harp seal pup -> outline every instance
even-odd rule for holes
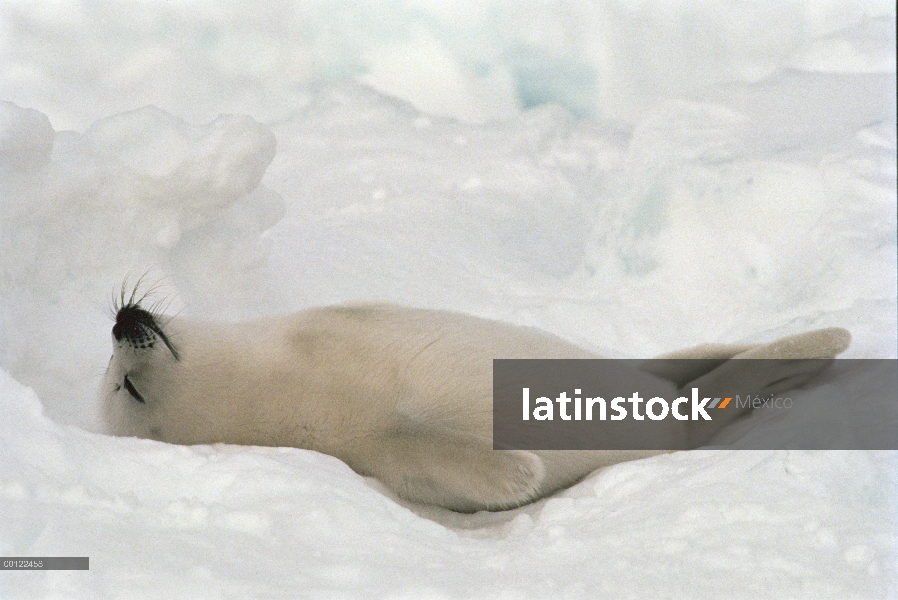
[[[295,447],[319,451],[339,458],[360,474],[377,478],[401,498],[462,512],[511,509],[573,484],[599,467],[658,454],[666,451],[548,451],[494,450],[492,446],[492,358],[599,358],[593,354],[546,332],[452,312],[370,304],[333,306],[235,324],[214,323],[160,315],[123,296],[112,331],[113,354],[102,383],[100,400],[110,433],[188,445],[219,443]],[[813,331],[763,345],[706,345],[666,356],[670,358],[704,359],[686,373],[676,362],[652,363],[656,372],[636,372],[645,391],[669,398],[698,381],[702,391],[734,388],[724,385],[730,358],[830,358],[847,348],[851,336],[846,330],[836,328]],[[708,421],[660,421],[672,449],[696,448],[709,441],[720,428],[739,416],[736,410],[731,418]],[[790,390],[813,376],[814,372],[784,373],[765,373],[755,387],[774,394],[785,377]]]

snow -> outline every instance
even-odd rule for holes
[[[402,503],[334,458],[302,450],[219,446],[180,447],[98,434],[96,390],[109,354],[109,300],[125,279],[158,285],[155,298],[172,313],[231,320],[350,300],[381,300],[456,310],[542,328],[607,355],[644,357],[704,342],[763,341],[817,327],[843,326],[854,334],[849,358],[896,358],[896,162],[894,5],[883,2],[485,2],[264,2],[245,8],[238,3],[3,2],[0,6],[0,320],[0,556],[90,556],[91,571],[0,572],[1,598],[370,598],[891,598],[898,595],[898,462],[895,452],[700,450],[616,465],[551,498],[514,511],[465,515]],[[781,435],[789,423],[759,414],[729,433],[732,440]],[[865,374],[842,369],[823,382],[842,390],[867,390]],[[813,389],[796,393],[796,403],[815,397]]]

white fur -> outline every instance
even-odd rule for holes
[[[402,498],[461,511],[506,509],[524,504],[571,484],[599,467],[660,453],[656,451],[497,451],[492,449],[492,358],[599,358],[549,333],[456,313],[379,305],[349,305],[309,310],[290,315],[238,324],[221,324],[162,317],[156,319],[179,358],[162,342],[142,350],[113,337],[114,351],[100,394],[111,433],[183,444],[224,443],[308,448],[338,457],[361,474],[377,477]],[[708,368],[700,373],[676,373],[676,361],[670,361],[670,372],[631,374],[648,393],[673,398],[677,391],[676,379],[704,377],[703,389],[726,383],[713,378],[729,357],[748,355],[773,358],[795,354],[808,358],[834,356],[849,344],[846,331],[831,328],[761,346],[705,346],[670,357],[708,358]],[[717,418],[710,426],[664,420],[658,430],[673,448],[685,449],[706,443],[724,423]],[[146,402],[137,402],[122,385],[125,375]]]

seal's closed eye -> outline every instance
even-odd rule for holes
[[[124,378],[124,387],[134,399],[141,403],[145,403],[145,399],[141,395],[136,389],[130,380],[127,375]]]

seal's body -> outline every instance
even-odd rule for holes
[[[378,478],[402,498],[460,511],[497,510],[520,506],[573,483],[598,467],[660,453],[656,451],[498,451],[492,449],[492,358],[599,358],[591,353],[542,331],[450,312],[381,305],[349,305],[315,309],[238,324],[219,324],[163,317],[145,310],[134,300],[119,308],[113,332],[114,353],[102,385],[101,399],[111,433],[183,444],[225,443],[306,448],[333,455],[360,473]],[[714,387],[714,375],[731,356],[829,358],[846,348],[850,337],[845,330],[829,328],[762,346],[705,346],[670,357],[706,359],[702,373],[677,373],[676,361],[670,361],[672,372],[633,372],[637,388],[664,397],[675,397],[684,381],[702,377],[703,389]],[[669,448],[684,449],[701,446],[736,415],[727,421],[662,423]],[[784,379],[781,374],[769,374],[769,383]]]

